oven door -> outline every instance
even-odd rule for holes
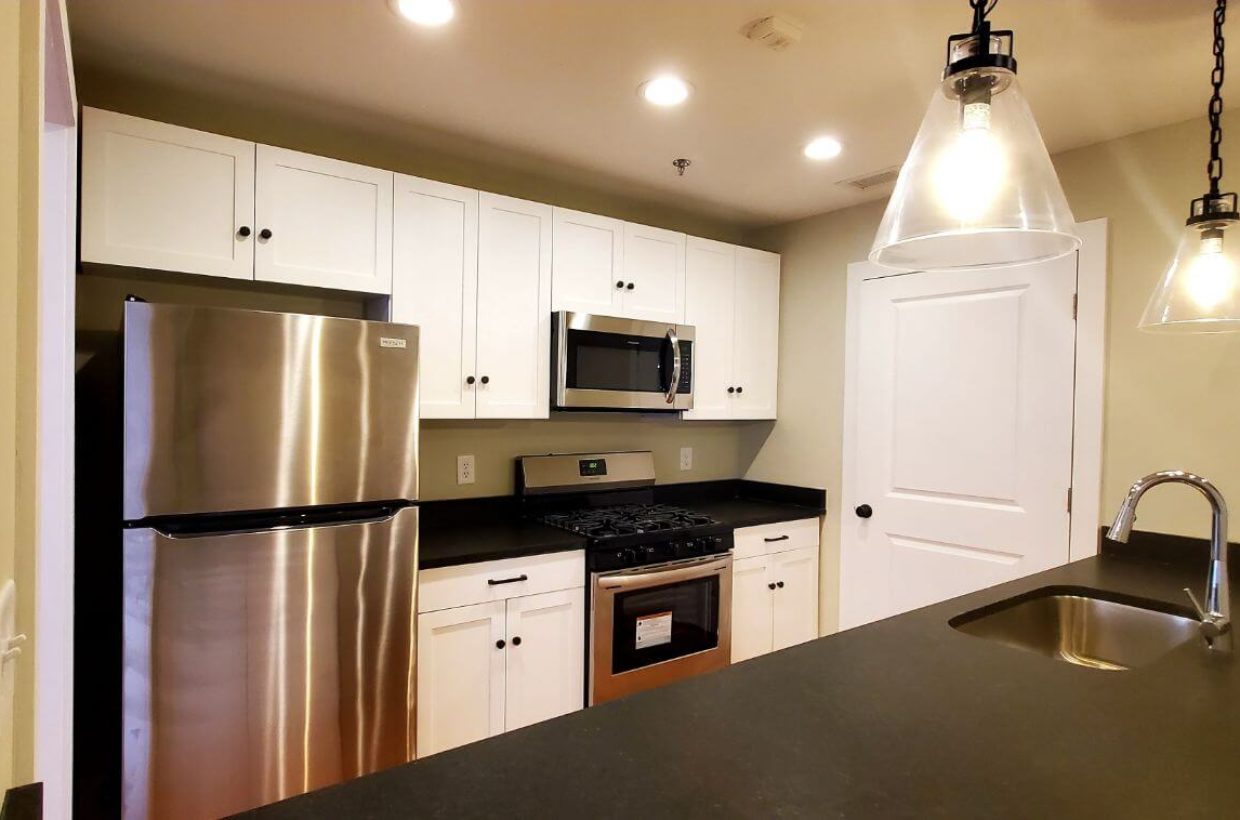
[[[677,411],[692,409],[692,385],[694,328],[687,326],[560,311],[553,317],[554,383],[553,404],[558,409]]]
[[[592,705],[725,667],[730,663],[732,558],[730,554],[607,573],[596,573],[591,575],[590,701]]]

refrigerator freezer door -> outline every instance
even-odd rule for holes
[[[124,397],[124,519],[133,521],[152,516],[247,511],[417,498],[418,330],[411,326],[314,316],[130,302],[125,306]]]
[[[123,703],[123,816],[128,820],[167,818],[191,820],[230,814],[414,759],[417,507],[405,507],[388,519],[365,523],[172,539],[148,528],[124,531]]]

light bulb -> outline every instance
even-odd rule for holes
[[[390,0],[394,9],[404,18],[418,25],[428,27],[439,27],[451,21],[455,15],[455,7],[452,0]]]
[[[682,103],[690,96],[690,87],[687,82],[674,75],[662,75],[643,84],[640,88],[641,93],[648,102],[661,107],[672,107]]]
[[[1236,271],[1232,262],[1223,252],[1223,239],[1222,235],[1212,236],[1210,231],[1206,231],[1203,235],[1198,252],[1191,262],[1185,286],[1188,295],[1197,306],[1204,310],[1212,309],[1230,296],[1236,285]]]
[[[1002,190],[1007,170],[1007,152],[1001,140],[991,129],[991,107],[989,102],[969,102],[961,106],[960,128],[938,158],[933,174],[935,192],[940,207],[953,219],[964,224],[972,224],[980,221],[986,216]]]

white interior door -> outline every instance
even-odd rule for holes
[[[502,733],[505,729],[505,603],[503,600],[418,614],[417,721],[417,757],[422,757]]]
[[[737,391],[732,397],[732,417],[744,419],[775,419],[777,407],[779,319],[780,255],[748,248],[736,248],[735,318],[733,379]]]
[[[393,172],[264,145],[257,147],[255,276],[257,280],[380,294],[391,293],[392,257]]]
[[[552,210],[551,206],[481,192],[479,223],[476,416],[480,418],[547,418],[549,413],[550,377],[550,321]]]
[[[420,405],[422,418],[474,418],[475,385],[467,381],[475,374],[478,223],[478,191],[398,174],[395,181],[393,267],[391,320],[419,326]]]
[[[567,310],[606,315],[618,315],[624,285],[622,272],[624,221],[562,208],[554,208],[554,234],[552,310]]]
[[[1071,484],[1075,324],[1076,254],[1046,263],[984,271],[917,273],[859,280],[849,339],[842,536],[841,627],[848,628],[1066,563],[1069,556],[1068,490]]]
[[[506,727],[508,731],[584,708],[584,589],[575,588],[509,599],[507,603],[507,620],[508,644],[506,660]]]
[[[630,318],[677,323],[683,323],[684,306],[686,235],[665,229],[626,223],[624,247],[624,280],[623,315]]]
[[[734,393],[727,392],[732,387],[735,273],[736,248],[728,244],[689,236],[687,245],[685,323],[694,327],[695,335],[693,350],[694,408],[684,414],[684,418],[693,420],[724,419],[731,417]]]

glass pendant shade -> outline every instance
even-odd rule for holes
[[[901,170],[870,255],[870,260],[886,267],[907,270],[954,270],[1006,266],[1042,261],[1068,254],[1080,246],[1071,212],[1041,136],[1013,71],[1000,67],[982,67],[947,77],[935,92],[911,150]]]
[[[1228,219],[1188,224],[1183,231],[1176,255],[1158,287],[1152,295],[1140,322],[1140,328],[1149,331],[1190,333],[1229,332],[1240,330],[1240,219]]]

